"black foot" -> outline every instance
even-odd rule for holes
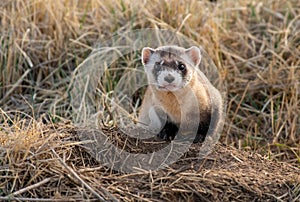
[[[175,137],[178,132],[179,129],[177,125],[172,122],[168,119],[164,127],[157,135],[158,138],[168,141],[174,140]],[[193,141],[193,143],[201,143],[205,140],[208,129],[209,126],[204,124],[199,124],[199,125],[196,137],[195,138]],[[183,139],[188,138],[188,139],[194,136],[194,133],[192,132],[191,136],[187,135],[189,137],[182,137]]]
[[[197,134],[194,140],[193,139],[193,143],[199,143],[200,141],[200,143],[204,142],[206,135],[201,134]]]
[[[158,137],[161,139],[168,141],[170,141],[174,139],[178,131],[178,129],[177,125],[169,121],[167,121],[164,127],[157,136]]]
[[[166,141],[170,141],[174,139],[175,136],[173,137],[168,134],[167,134],[165,130],[160,131],[157,135],[157,137],[161,139]]]

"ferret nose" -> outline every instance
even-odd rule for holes
[[[171,75],[169,74],[163,79],[169,83],[171,83],[176,79]]]

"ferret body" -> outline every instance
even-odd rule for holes
[[[208,132],[214,132],[217,128],[221,118],[222,108],[222,98],[219,92],[208,80],[198,67],[201,61],[201,54],[200,49],[194,46],[188,49],[175,46],[164,46],[156,49],[144,48],[142,52],[142,60],[147,76],[149,84],[144,96],[138,119],[139,125],[143,126],[157,133],[160,138],[167,140],[172,140],[175,136],[180,126],[184,124],[187,126],[197,119],[196,137],[193,142],[203,142]]]

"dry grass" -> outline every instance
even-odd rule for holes
[[[0,3],[0,111],[0,143],[9,147],[1,147],[1,168],[0,197],[15,193],[16,197],[57,198],[80,200],[83,196],[90,199],[112,198],[107,192],[122,200],[146,200],[162,198],[172,200],[173,195],[183,199],[211,199],[216,192],[218,200],[238,199],[239,195],[252,198],[270,198],[279,196],[268,185],[280,184],[286,188],[278,189],[283,197],[279,199],[299,200],[299,185],[290,183],[292,178],[299,175],[300,149],[300,6],[299,0],[281,1],[264,0],[260,2],[236,0],[218,1],[214,3],[207,1],[162,1],[158,0],[135,2],[127,0],[119,0],[112,4],[108,1],[92,0],[86,1],[64,0],[43,1],[39,0],[8,0]],[[216,64],[221,74],[228,82],[228,103],[226,123],[221,140],[229,149],[219,147],[216,152],[222,152],[223,157],[212,156],[219,162],[226,158],[234,160],[228,153],[232,153],[248,165],[258,162],[275,172],[267,172],[271,177],[262,178],[270,182],[265,189],[252,184],[240,175],[247,173],[254,178],[253,173],[262,167],[248,168],[239,164],[234,165],[236,169],[241,165],[243,169],[236,172],[228,171],[229,167],[207,167],[208,173],[189,170],[190,179],[186,179],[185,173],[174,174],[172,169],[154,174],[144,172],[138,182],[139,174],[132,176],[123,176],[117,172],[113,174],[92,160],[82,149],[79,142],[70,135],[72,130],[66,125],[58,130],[35,120],[51,123],[63,122],[71,119],[69,90],[71,73],[90,53],[97,42],[106,40],[114,33],[149,27],[170,29],[181,33],[202,45]],[[281,172],[281,165],[264,160],[250,160],[242,156],[254,151],[268,158],[286,162],[290,164],[286,170]],[[118,73],[112,73],[109,78],[112,83],[118,77]],[[106,87],[108,92],[113,88],[113,84]],[[247,151],[246,153],[233,149],[232,147]],[[218,191],[226,189],[225,195]],[[132,58],[138,60],[138,54]],[[140,193],[135,187],[141,187]],[[80,176],[72,175],[73,171]],[[235,198],[228,197],[232,193]],[[193,195],[193,191],[200,194]]]
[[[7,127],[5,132],[0,132],[1,140],[11,138],[10,142],[4,142],[0,152],[2,167],[0,171],[2,176],[0,180],[1,200],[31,201],[35,199],[39,201],[80,201],[84,200],[95,201],[133,201],[200,201],[248,201],[256,199],[275,201],[298,201],[299,195],[300,169],[284,163],[280,164],[272,162],[259,155],[248,152],[239,151],[233,148],[217,145],[210,155],[199,161],[195,160],[199,151],[199,147],[194,145],[190,148],[189,152],[178,161],[169,167],[159,171],[148,171],[142,170],[129,174],[124,174],[112,171],[91,157],[83,147],[83,142],[77,138],[76,133],[77,129],[67,123],[46,125],[40,122],[34,122],[31,127],[23,128],[21,122],[15,122],[13,127]],[[113,133],[120,133],[115,130],[109,129]],[[127,147],[133,146],[128,142]],[[149,146],[143,149],[152,149]]]

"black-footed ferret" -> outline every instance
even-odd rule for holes
[[[198,129],[196,130],[197,134],[193,142],[203,142],[208,132],[214,132],[218,126],[219,122],[221,118],[223,105],[222,98],[219,91],[211,84],[198,67],[201,61],[201,53],[199,48],[194,46],[187,49],[176,46],[163,46],[156,49],[145,47],[142,51],[142,61],[148,80],[148,86],[144,96],[139,115],[138,120],[140,126],[144,126],[153,131],[157,131],[159,137],[166,140],[173,140],[180,126],[183,121],[187,125],[194,120],[199,120]],[[163,116],[166,116],[166,122],[163,121]],[[158,105],[163,110],[157,110]]]

